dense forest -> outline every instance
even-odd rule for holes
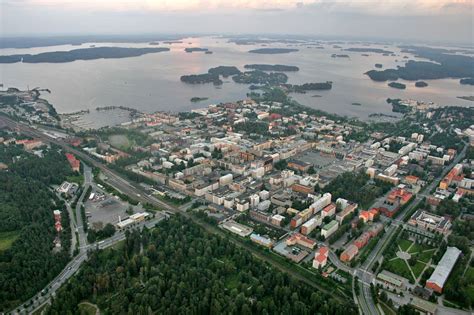
[[[77,275],[59,290],[56,298],[45,314],[67,314],[78,313],[78,303],[88,301],[97,305],[103,314],[285,314],[357,314],[356,308],[351,304],[345,305],[322,293],[316,291],[285,274],[277,271],[236,246],[228,240],[206,232],[198,226],[180,216],[176,216],[159,224],[156,229],[130,232],[121,247],[90,253],[90,259]]]
[[[14,63],[18,62],[31,63],[62,63],[80,60],[108,59],[134,57],[152,53],[156,53],[171,50],[168,48],[136,48],[114,47],[95,47],[89,48],[77,49],[69,51],[64,51],[46,52],[33,55],[29,54],[19,55],[10,55],[0,56],[0,63]]]
[[[40,158],[32,154],[27,153],[19,146],[12,145],[8,146],[0,145],[0,162],[8,164],[8,169],[0,172],[0,244],[11,242],[0,251],[0,311],[5,311],[23,302],[46,286],[64,267],[70,258],[69,254],[71,234],[69,226],[69,218],[63,201],[58,199],[49,187],[54,184],[59,184],[68,176],[73,174],[63,153],[56,148],[43,150],[44,157]],[[61,210],[63,231],[61,237],[62,250],[53,254],[53,241],[56,236],[53,213],[55,209]]]
[[[459,78],[474,77],[474,58],[469,56],[452,54],[453,52],[443,49],[425,47],[407,46],[402,46],[402,52],[414,54],[419,57],[431,60],[434,62],[420,61],[416,61],[410,60],[402,67],[395,69],[387,69],[382,71],[372,70],[366,73],[372,80],[377,81],[397,80],[399,78],[407,80],[433,79],[452,78]]]

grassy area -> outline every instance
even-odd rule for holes
[[[81,173],[80,175],[68,176],[67,179],[68,182],[77,183],[81,187],[84,181],[84,177]]]
[[[389,306],[382,302],[379,302],[379,304],[381,307],[384,313],[384,314],[389,315],[396,315],[396,312],[391,308]]]
[[[385,269],[386,269],[391,272],[399,275],[408,279],[412,279],[414,280],[408,267],[404,260],[398,258],[388,262]]]
[[[420,253],[419,252],[418,259],[419,260],[425,263],[428,263],[434,254],[436,250],[437,249],[432,249],[424,251]]]
[[[399,239],[398,241],[398,245],[399,245],[402,251],[407,251],[411,244],[413,244],[413,242],[405,239]]]
[[[424,248],[424,246],[419,244],[414,243],[410,249],[409,248],[409,253],[415,253],[425,250],[423,249],[427,249],[429,248]]]
[[[131,147],[132,143],[131,142],[126,135],[118,134],[114,134],[116,135],[110,135],[108,139],[111,146],[123,150],[127,150]]]
[[[78,305],[79,311],[80,314],[91,315],[95,315],[98,311],[98,307],[95,305],[88,302],[83,302]]]
[[[423,263],[419,261],[413,266],[410,266],[415,276],[416,277],[418,278],[424,269],[426,265]]]
[[[20,233],[19,231],[11,231],[9,232],[0,232],[0,252],[6,250],[11,247],[13,243],[18,237]]]

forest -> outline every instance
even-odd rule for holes
[[[127,237],[120,247],[90,253],[90,259],[70,281],[59,290],[46,314],[71,314],[78,313],[78,303],[85,301],[96,304],[103,314],[282,314],[357,314],[356,308],[350,303],[342,303],[295,280],[286,274],[278,271],[239,248],[228,240],[209,233],[181,216],[178,215],[160,223],[152,230],[134,231],[127,233]]]
[[[440,79],[445,78],[459,78],[474,77],[474,58],[469,56],[452,54],[452,52],[442,49],[412,46],[402,46],[402,52],[409,53],[430,60],[434,62],[420,61],[415,61],[411,60],[406,63],[405,66],[401,66],[396,69],[387,69],[382,71],[372,70],[365,73],[373,80],[378,81],[396,80],[399,78],[406,80]]]
[[[58,185],[69,176],[73,174],[63,153],[55,147],[49,150],[43,149],[44,156],[41,158],[26,152],[19,146],[12,145],[8,146],[0,145],[0,162],[8,164],[8,170],[0,172],[0,235],[7,233],[16,237],[10,246],[0,252],[0,311],[6,311],[25,301],[42,289],[62,270],[69,260],[71,232],[69,225],[69,217],[63,201],[60,201],[50,189],[50,185]],[[53,210],[60,209],[62,213],[61,251],[53,253],[53,241],[57,235],[54,226]]]

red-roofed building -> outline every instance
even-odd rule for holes
[[[80,161],[76,159],[76,158],[73,154],[69,153],[65,153],[66,157],[73,171],[78,172],[80,171]]]
[[[292,235],[286,240],[286,244],[289,246],[293,246],[292,245],[298,244],[305,247],[312,249],[315,247],[316,243],[316,242],[303,235],[299,233],[296,233]]]
[[[313,268],[320,269],[318,268],[323,268],[327,263],[327,261],[329,253],[328,247],[322,246],[324,247],[320,247],[315,253],[315,255],[313,261]]]
[[[21,144],[23,145],[25,149],[30,150],[39,147],[43,145],[43,143],[41,140],[37,139],[32,140],[28,140],[24,139],[26,140],[18,140],[17,139],[16,144]]]
[[[389,194],[387,198],[387,202],[391,204],[396,204],[398,201],[401,206],[405,204],[412,198],[413,194],[401,188],[394,188]]]

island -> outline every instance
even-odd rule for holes
[[[334,58],[350,58],[350,56],[346,54],[332,54],[331,57]]]
[[[29,54],[8,55],[0,56],[0,63],[15,63],[19,62],[28,63],[61,63],[72,62],[78,60],[112,59],[121,58],[135,57],[147,54],[168,51],[171,49],[162,47],[152,48],[135,48],[113,47],[95,47],[91,48],[77,49],[69,51],[60,51],[40,53],[35,55]]]
[[[406,85],[401,83],[395,82],[391,82],[387,84],[389,85],[388,86],[393,88],[400,89],[406,89]]]
[[[474,77],[470,77],[472,78],[464,78],[460,80],[460,84],[465,85],[474,85]]]
[[[208,73],[204,73],[206,74],[202,74],[184,75],[179,78],[182,82],[190,84],[197,84],[212,83],[217,86],[223,84],[223,80],[220,80],[219,75]]]
[[[193,97],[189,100],[194,103],[203,101],[208,100],[208,97]]]
[[[277,64],[273,65],[267,64],[248,64],[243,67],[247,69],[252,69],[264,71],[270,71],[289,72],[294,72],[299,71],[299,68],[296,66],[285,65]]]
[[[210,68],[208,71],[208,73],[216,75],[222,75],[223,77],[227,77],[240,74],[241,72],[237,67],[233,66],[217,66],[219,67]]]
[[[233,81],[237,83],[248,84],[271,85],[277,85],[282,84],[287,82],[288,78],[286,74],[278,72],[274,72],[268,73],[258,70],[250,71],[241,73],[232,77]]]
[[[207,48],[193,47],[188,47],[183,50],[187,53],[198,52],[207,52],[208,50]]]
[[[419,88],[423,87],[427,87],[428,85],[429,84],[424,81],[418,81],[416,82],[415,83],[415,87],[421,87]]]
[[[365,48],[361,47],[363,48],[350,48],[344,49],[344,51],[357,52],[372,53],[389,54],[393,54],[393,52],[382,49],[376,48]]]
[[[298,49],[284,48],[258,48],[260,49],[256,49],[248,51],[249,53],[264,54],[285,54],[293,52],[297,52],[299,51]]]
[[[444,49],[410,46],[400,46],[404,48],[403,52],[411,53],[421,58],[429,59],[434,62],[424,61],[417,61],[409,60],[404,66],[400,66],[396,69],[386,69],[382,71],[372,70],[365,73],[374,81],[388,81],[400,79],[415,81],[420,80],[438,79],[449,78],[467,78],[474,77],[474,57],[463,55],[455,55]]]
[[[331,90],[332,88],[332,84],[331,80],[326,82],[318,83],[305,83],[301,85],[284,84],[283,86],[288,92],[299,93],[306,93],[306,91],[321,90]]]
[[[382,64],[378,63],[376,63],[375,66],[377,68],[381,68],[384,66]]]

